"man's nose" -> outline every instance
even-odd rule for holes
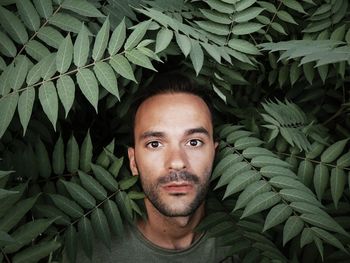
[[[182,170],[186,168],[187,164],[187,159],[185,151],[180,147],[179,146],[171,148],[168,154],[168,158],[167,165],[169,170]]]

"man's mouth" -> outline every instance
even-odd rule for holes
[[[163,189],[169,193],[176,194],[183,193],[181,194],[187,193],[193,189],[193,185],[189,183],[179,182],[173,182],[175,183],[170,183],[163,186]]]

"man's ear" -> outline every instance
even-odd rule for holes
[[[215,140],[214,145],[215,150],[217,150],[217,146],[218,148],[219,143],[220,142],[216,141]]]
[[[133,147],[129,147],[128,150],[129,164],[130,170],[131,168],[132,175],[136,176],[139,175],[139,174],[136,163],[135,158],[135,149]]]

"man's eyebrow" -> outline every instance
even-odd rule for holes
[[[207,130],[203,127],[197,127],[199,128],[195,128],[187,130],[186,131],[185,133],[187,136],[190,135],[197,133],[205,134],[205,135],[209,136],[209,134],[208,130]]]
[[[141,140],[146,139],[152,137],[158,137],[162,138],[165,137],[165,133],[164,132],[154,131],[147,131],[143,133],[142,133],[140,137]]]

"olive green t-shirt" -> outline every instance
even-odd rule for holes
[[[81,250],[78,254],[77,262],[80,263],[90,262],[99,263],[110,263],[114,262],[123,263],[135,263],[139,262],[148,263],[185,263],[183,262],[196,263],[202,262],[209,263],[230,263],[237,262],[234,257],[226,255],[230,248],[228,247],[219,247],[217,238],[208,238],[208,234],[204,234],[192,244],[189,248],[182,250],[173,250],[161,248],[147,240],[137,228],[133,226],[127,226],[123,238],[113,238],[110,252],[101,242],[95,242],[92,261],[91,262]]]

